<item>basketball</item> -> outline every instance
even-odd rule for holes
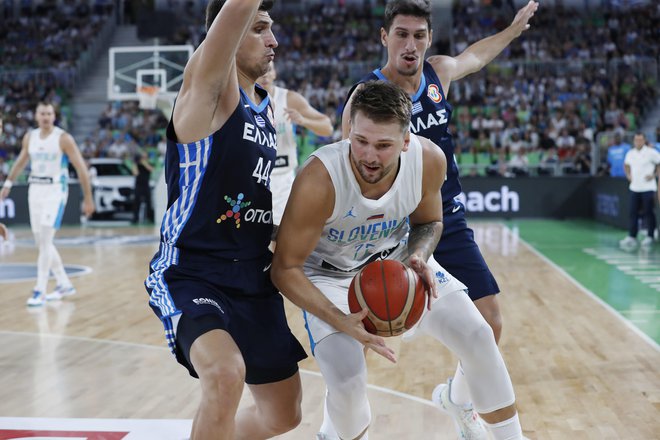
[[[425,287],[418,275],[410,268],[398,261],[392,260],[383,260],[370,263],[360,270],[351,282],[348,292],[349,309],[353,314],[365,308],[369,311],[363,322],[367,331],[373,334],[386,337],[400,335],[418,322],[422,315],[426,301]]]

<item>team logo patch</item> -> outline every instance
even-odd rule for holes
[[[235,200],[226,195],[224,197],[225,201],[232,207],[223,214],[216,220],[217,223],[221,223],[229,218],[233,218],[237,229],[240,228],[241,213],[240,212],[241,208],[249,206],[252,202],[243,202],[244,194],[240,192]]]
[[[449,280],[449,279],[446,274],[441,271],[437,271],[435,275],[437,280],[439,284],[443,284],[448,282]]]
[[[352,208],[345,214],[343,218],[354,217],[352,218],[357,218],[357,216],[353,213],[354,207],[350,207]]]
[[[442,96],[440,93],[438,86],[435,84],[430,84],[428,88],[427,93],[428,97],[433,101],[437,103],[441,102],[442,98]]]
[[[260,115],[256,115],[255,118],[257,125],[262,128],[265,127],[266,124],[264,119]]]

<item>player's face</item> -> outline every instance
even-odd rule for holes
[[[396,70],[400,75],[407,76],[414,76],[419,70],[424,58],[426,50],[430,47],[431,43],[432,33],[429,29],[426,19],[419,17],[399,15],[395,17],[388,34],[384,29],[381,29],[381,40],[383,45],[387,48],[388,56],[388,64]]]
[[[278,47],[278,42],[272,32],[272,20],[267,12],[259,11],[251,27],[242,41],[236,57],[237,66],[240,73],[255,81],[269,71],[269,65],[274,58],[274,48]]]
[[[640,148],[645,145],[645,140],[644,136],[640,135],[635,135],[633,139],[634,144],[635,148],[639,149]]]
[[[39,128],[49,128],[53,126],[55,121],[55,113],[54,108],[50,105],[38,105],[36,111],[36,119],[38,123]]]
[[[404,132],[399,124],[395,122],[384,122],[378,123],[371,120],[361,112],[357,112],[352,122],[349,137],[351,145],[350,156],[353,170],[365,183],[375,184],[386,178],[395,176],[398,168],[400,153],[407,150],[409,141],[409,131]]]

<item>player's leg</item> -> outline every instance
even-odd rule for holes
[[[327,389],[325,405],[332,426],[341,439],[367,439],[366,432],[371,420],[371,412],[367,396],[367,368],[362,345],[348,335],[341,333],[335,333],[326,337],[317,344],[314,352],[316,360],[326,383]],[[332,432],[321,432],[321,434],[331,438]],[[336,361],[341,358],[341,362]]]
[[[293,375],[278,382],[262,384],[250,384],[249,387],[255,402],[254,405],[238,412],[236,419],[236,439],[246,440],[259,439],[266,439],[290,431],[300,423],[302,416],[301,409],[302,389],[299,371]]]
[[[420,323],[420,330],[440,341],[459,357],[475,408],[488,424],[504,424],[504,431],[498,425],[489,430],[495,439],[522,439],[522,433],[514,405],[515,398],[510,378],[502,357],[497,347],[492,330],[467,296],[461,290],[454,290],[444,294],[433,304],[432,310],[425,315]],[[487,438],[484,434],[476,431],[462,434],[470,438]],[[449,390],[445,389],[442,397],[446,399]]]
[[[75,294],[76,292],[66,272],[59,253],[54,245],[54,241],[52,242],[50,251],[51,259],[50,269],[53,273],[56,279],[56,287],[54,291],[46,296],[46,299],[51,300],[59,299],[65,296],[69,296]],[[68,193],[64,192],[62,196],[61,200],[57,208],[57,213],[54,222],[55,233],[60,229],[61,223],[68,196]]]

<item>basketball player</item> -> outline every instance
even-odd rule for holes
[[[327,385],[326,410],[333,427],[322,427],[319,437],[325,439],[366,439],[371,417],[366,388],[366,365],[363,346],[371,349],[393,362],[397,361],[394,352],[385,345],[383,338],[367,333],[361,321],[368,309],[350,315],[346,291],[357,271],[370,262],[384,258],[400,260],[411,267],[423,280],[429,292],[428,310],[419,323],[419,332],[425,332],[451,349],[461,360],[477,409],[492,426],[493,439],[522,439],[521,428],[515,417],[515,399],[510,379],[490,327],[464,292],[465,286],[450,275],[431,258],[443,228],[442,196],[440,190],[444,180],[447,164],[443,151],[427,139],[412,135],[408,129],[412,108],[411,101],[404,90],[390,82],[375,81],[366,83],[354,94],[350,117],[351,128],[348,139],[321,148],[314,153],[296,177],[278,234],[278,243],[273,261],[272,278],[283,294],[305,311],[306,323],[315,357]]]
[[[59,229],[68,197],[68,164],[70,160],[76,171],[84,197],[82,208],[83,214],[89,217],[95,210],[87,168],[73,137],[55,124],[56,116],[54,106],[47,102],[39,102],[36,109],[35,117],[39,127],[28,131],[23,137],[21,150],[7,177],[0,192],[0,201],[9,196],[13,183],[23,170],[29,161],[31,166],[29,178],[28,200],[31,228],[39,250],[37,264],[37,281],[32,293],[27,302],[27,306],[42,306],[45,300],[56,300],[75,294],[75,289],[66,273],[59,254],[53,243],[55,233]],[[56,288],[52,293],[46,293],[49,274],[52,269],[56,279]]]
[[[255,83],[268,70],[277,42],[271,30],[272,22],[268,12],[274,3],[270,0],[213,0],[208,3],[206,21],[207,35],[186,65],[183,80],[168,128],[165,165],[169,205],[162,222],[160,248],[150,263],[150,274],[145,283],[150,295],[150,305],[165,327],[167,341],[177,360],[200,380],[202,398],[192,426],[191,439],[265,439],[288,431],[300,423],[301,386],[297,362],[307,356],[286,323],[282,297],[271,282],[269,271],[272,255],[268,249],[272,232],[272,198],[268,186],[276,155],[275,130],[268,93]],[[255,404],[237,412],[244,384],[248,384]]]
[[[360,82],[376,79],[388,80],[402,87],[413,99],[413,112],[410,124],[411,132],[428,138],[441,147],[448,159],[447,179],[443,186],[444,228],[442,237],[434,255],[436,261],[468,286],[468,294],[491,327],[498,342],[501,332],[502,320],[496,295],[499,288],[474,240],[473,232],[466,224],[464,207],[456,198],[461,192],[457,165],[454,159],[454,141],[447,129],[451,119],[452,107],[446,100],[451,82],[481,70],[529,26],[528,22],[538,8],[538,2],[531,1],[519,10],[510,26],[501,32],[473,44],[456,57],[444,56],[433,56],[425,60],[425,55],[432,42],[431,21],[431,8],[429,0],[390,0],[385,9],[384,27],[381,31],[381,42],[387,48],[388,58],[384,67],[373,71]],[[485,440],[486,433],[478,418],[474,416],[465,377],[459,363],[454,378],[434,390],[433,396],[440,408],[450,413],[455,419],[460,436]],[[350,93],[342,118],[342,129],[345,138],[350,128]],[[446,387],[450,388],[449,399],[441,401],[436,400],[445,395],[442,391]]]
[[[277,134],[277,158],[272,171],[270,186],[273,197],[273,225],[279,225],[288,198],[298,165],[297,144],[295,134],[295,125],[303,126],[319,136],[328,136],[332,134],[333,128],[329,117],[314,109],[300,93],[276,86],[274,82],[277,76],[274,63],[271,63],[271,69],[256,81],[266,89],[273,102],[275,123]]]

